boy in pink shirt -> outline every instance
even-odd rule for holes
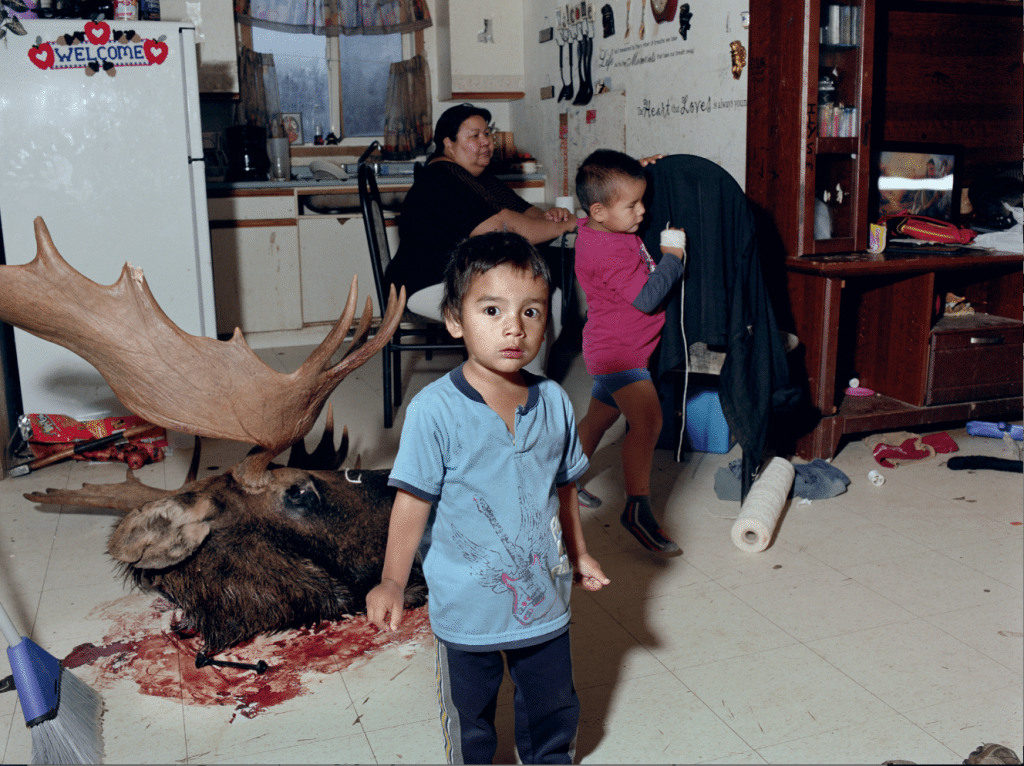
[[[665,257],[656,265],[636,233],[645,213],[643,198],[647,184],[640,161],[613,150],[596,150],[583,163],[576,174],[576,196],[590,217],[581,219],[577,230],[575,272],[587,299],[587,320],[583,330],[583,352],[586,369],[595,379],[588,411],[577,427],[584,452],[590,459],[606,430],[623,414],[629,426],[622,445],[622,461],[627,498],[620,522],[649,550],[664,553],[679,552],[679,546],[666,535],[655,518],[650,503],[650,477],[654,451],[662,426],[661,402],[647,366],[664,326],[663,300],[683,274],[685,234],[677,229],[663,233],[661,250]]]

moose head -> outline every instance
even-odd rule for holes
[[[34,220],[38,254],[29,264],[0,266],[0,319],[79,354],[100,372],[125,407],[157,425],[195,435],[198,442],[187,478],[179,490],[166,490],[143,485],[129,469],[125,483],[25,495],[34,502],[110,508],[126,512],[108,541],[108,551],[136,585],[157,587],[182,609],[177,628],[202,634],[205,655],[216,653],[253,636],[361,612],[366,592],[379,581],[386,541],[392,492],[386,487],[386,471],[363,471],[355,482],[336,472],[347,452],[347,432],[335,450],[330,406],[322,444],[310,455],[302,442],[337,385],[386,344],[399,324],[405,301],[404,288],[397,297],[393,287],[380,327],[371,339],[372,302],[368,299],[350,344],[336,364],[331,362],[354,321],[358,285],[354,277],[341,318],[299,369],[289,375],[273,370],[256,356],[237,329],[229,341],[193,336],[179,329],[158,306],[140,270],[126,264],[116,284],[101,287],[73,269],[58,252],[41,217]],[[198,480],[199,437],[203,436],[254,444],[252,451],[223,474]],[[420,606],[425,600],[425,585],[417,570],[406,593],[407,606]],[[275,466],[272,461],[292,446],[288,467]]]

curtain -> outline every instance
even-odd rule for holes
[[[278,31],[298,33],[312,33],[324,35],[387,34],[412,32],[430,27],[432,22],[426,0],[234,0],[235,15],[237,22]]]
[[[236,124],[254,125],[267,128],[267,138],[281,136],[281,117],[279,91],[273,54],[255,52],[243,46],[239,59],[239,103],[236,118]]]
[[[384,152],[392,159],[410,159],[425,152],[432,139],[432,117],[428,65],[422,54],[409,60],[392,63],[390,67],[385,106]]]

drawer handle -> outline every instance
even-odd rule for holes
[[[979,337],[971,337],[969,342],[973,345],[993,345],[1002,344],[1004,340],[1003,336],[983,336]]]

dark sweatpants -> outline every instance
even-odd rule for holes
[[[580,707],[573,680],[569,632],[541,644],[525,648],[498,651],[470,652],[454,648],[435,638],[436,663],[441,721],[449,763],[490,764],[498,744],[494,722],[498,691],[504,674],[503,653],[508,662],[509,674],[514,684],[515,737],[519,758],[523,764],[568,764],[573,762]]]

